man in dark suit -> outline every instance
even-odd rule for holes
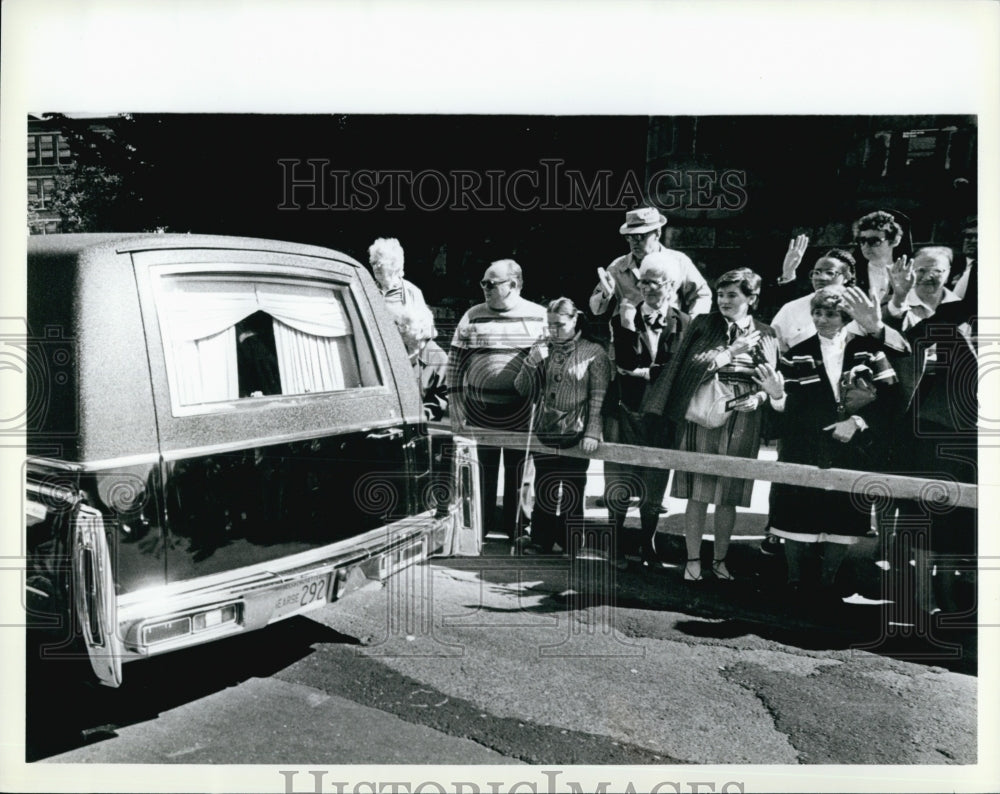
[[[976,306],[967,299],[937,302],[931,314],[924,316],[908,307],[905,313],[886,313],[885,322],[902,330],[910,349],[907,355],[895,363],[907,404],[898,429],[894,469],[901,473],[948,481],[976,483],[978,467],[978,363],[974,327]],[[974,558],[977,552],[977,508],[947,507],[925,500],[905,500],[900,503],[896,537],[912,549],[915,566],[915,596],[918,608],[929,615],[939,611],[939,601],[946,608],[954,608],[951,590],[955,576],[938,575],[939,593],[935,594],[930,570],[945,558]],[[894,292],[904,293],[916,284],[920,291],[921,264],[935,248],[918,251],[912,266],[894,268]],[[948,293],[942,282],[938,292]]]
[[[683,274],[670,257],[662,252],[653,252],[642,259],[638,275],[638,284],[642,297],[634,312],[613,318],[613,340],[617,373],[605,402],[604,436],[606,441],[647,446],[654,442],[643,422],[640,410],[647,387],[654,382],[669,364],[690,317],[675,306],[677,286]],[[669,470],[605,462],[605,499],[615,531],[615,556],[618,567],[625,567],[624,523],[630,497],[639,495],[643,559],[653,565],[652,543],[669,477]],[[660,430],[668,439],[673,433],[665,424]]]

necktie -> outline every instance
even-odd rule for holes
[[[737,324],[733,323],[729,326],[728,333],[728,344],[732,345],[741,334],[741,330]]]
[[[648,328],[656,330],[662,330],[665,324],[663,316],[658,311],[645,316],[645,320]]]

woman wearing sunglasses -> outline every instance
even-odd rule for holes
[[[899,247],[910,249],[904,230],[894,214],[886,211],[879,210],[866,214],[852,224],[853,238],[867,264],[857,268],[856,283],[866,294],[870,295],[880,304],[884,304],[892,293],[892,283],[890,271],[895,259],[894,251]],[[902,250],[897,253],[909,254],[911,250]]]

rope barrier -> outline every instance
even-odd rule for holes
[[[558,450],[542,445],[525,433],[502,432],[467,427],[460,433],[480,443],[530,450],[549,454],[665,469],[679,470],[848,492],[867,497],[926,500],[938,506],[978,507],[978,489],[976,485],[956,481],[915,477],[889,473],[820,467],[801,464],[602,442],[595,453],[589,455],[576,448]],[[443,423],[428,423],[429,430],[450,432],[450,427]]]

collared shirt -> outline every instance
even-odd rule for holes
[[[889,274],[889,266],[869,262],[867,263],[870,289],[875,294],[877,302],[882,303],[889,296],[892,290],[891,281]]]
[[[399,305],[406,305],[413,304],[426,307],[426,303],[421,290],[406,279],[402,279],[400,283],[397,287],[387,290],[383,289],[376,281],[376,285],[386,304],[390,306],[394,304]]]
[[[814,294],[809,294],[788,302],[781,306],[770,323],[776,334],[781,352],[784,352],[817,333],[811,315],[811,301]]]
[[[669,306],[664,306],[662,310],[653,309],[644,303],[642,306],[642,315],[645,327],[645,333],[654,364],[658,350],[659,341],[667,316],[669,310]]]
[[[687,255],[659,244],[658,251],[665,253],[673,258],[682,275],[681,282],[677,285],[678,295],[677,307],[689,315],[704,314],[712,309],[712,293],[705,278]],[[617,258],[608,266],[607,271],[615,283],[616,315],[628,316],[643,299],[638,283],[639,261],[630,253]],[[589,307],[594,315],[604,315],[609,309],[612,298],[607,297],[599,283],[589,299]]]
[[[902,308],[897,309],[891,301],[885,306],[890,316],[897,317],[903,316],[902,330],[906,330],[920,322],[933,316],[936,310],[923,302],[917,295],[915,290],[911,289],[906,298]],[[946,287],[943,291],[942,298],[938,305],[959,301],[961,299],[952,291]]]
[[[832,388],[835,399],[839,401],[840,397],[840,381],[843,370],[843,362],[848,334],[845,327],[831,338],[819,335],[820,350],[825,370]]]
[[[971,273],[975,260],[970,258],[967,261],[965,269],[955,283],[952,292],[960,299],[964,299],[966,295],[968,288]]]
[[[749,353],[741,353],[734,356],[730,351],[727,344],[715,357],[712,367],[713,372],[728,367],[737,367],[744,368],[753,366],[753,361]],[[739,327],[742,336],[752,330],[754,318],[750,315],[746,315],[738,321],[732,321],[725,317],[727,337],[731,336],[733,326]]]

